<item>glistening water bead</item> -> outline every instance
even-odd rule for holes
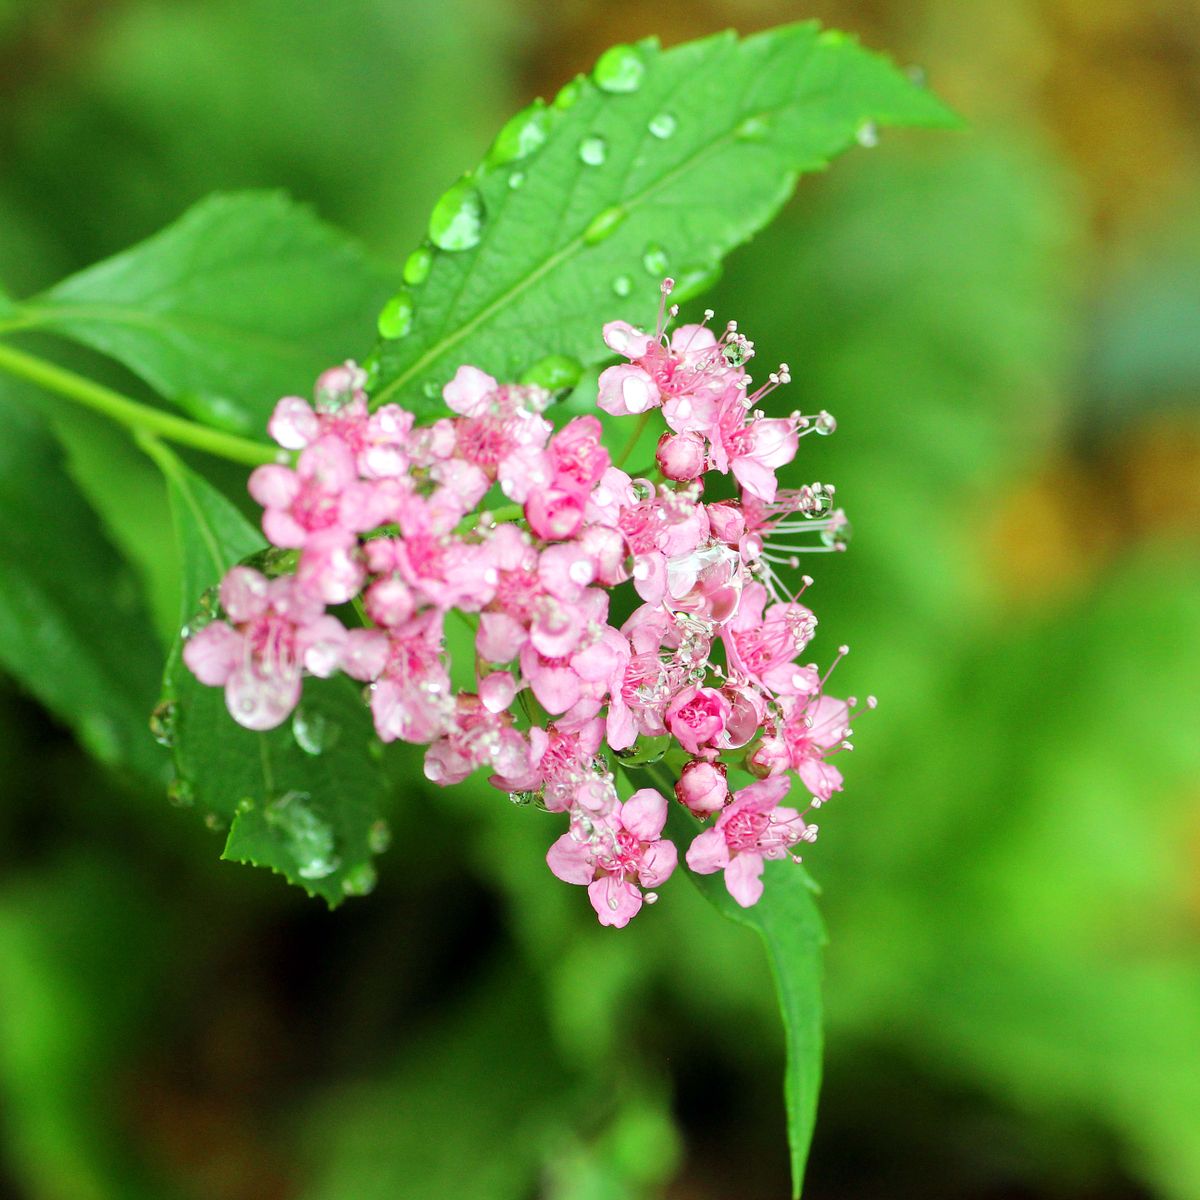
[[[477,188],[467,179],[463,179],[442,195],[430,215],[428,230],[431,241],[441,249],[451,251],[464,251],[477,245],[481,241],[485,217],[485,209],[482,197]]]
[[[673,135],[677,127],[677,118],[669,112],[661,112],[651,119],[648,124],[648,131],[655,137],[661,140],[666,140]]]
[[[431,270],[433,259],[433,251],[427,246],[421,246],[410,253],[405,262],[402,275],[405,283],[411,286],[418,286],[426,280]]]
[[[582,140],[579,146],[579,157],[586,165],[599,166],[605,162],[607,154],[607,141],[599,135],[590,135]]]
[[[527,157],[540,148],[548,137],[550,113],[541,101],[537,101],[511,118],[500,130],[487,156],[487,165],[495,167],[518,161]]]
[[[399,339],[407,336],[411,329],[415,312],[415,307],[412,295],[407,289],[402,289],[387,302],[380,312],[377,321],[377,326],[380,336],[386,339]]]
[[[646,69],[645,63],[636,49],[627,45],[615,45],[602,54],[593,71],[593,77],[597,86],[606,92],[618,94],[636,92],[641,85]]]
[[[669,265],[668,255],[663,247],[656,243],[650,243],[645,248],[642,259],[643,266],[648,273],[657,278],[661,278],[667,270]]]

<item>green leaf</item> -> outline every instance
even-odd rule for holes
[[[822,1045],[821,958],[825,941],[824,930],[814,897],[815,886],[802,868],[788,860],[765,863],[763,897],[749,909],[740,907],[726,891],[722,874],[700,875],[687,871],[688,877],[723,916],[758,932],[768,954],[785,1032],[787,1056],[784,1086],[794,1196],[799,1197],[813,1131],[821,1078]],[[655,785],[669,801],[668,830],[682,856],[702,826],[673,799],[673,774],[660,763],[645,769]]]
[[[147,717],[153,704],[162,657],[135,579],[105,539],[91,508],[66,475],[58,448],[39,423],[5,395],[0,397],[0,558],[0,667],[12,674],[57,717],[73,729],[90,752],[106,763],[129,765],[149,779],[164,780],[168,763],[147,729]]]
[[[951,125],[956,120],[941,103],[886,62],[842,35],[803,23],[740,40],[731,32],[663,52],[651,41],[603,56],[595,80],[581,77],[567,86],[551,106],[534,105],[505,126],[485,163],[447,192],[431,215],[432,262],[419,250],[406,273],[413,313],[405,335],[383,341],[379,351],[376,397],[420,405],[465,362],[515,379],[537,359],[552,353],[590,364],[609,356],[600,336],[600,324],[615,317],[652,318],[663,274],[679,279],[678,298],[711,280],[723,256],[766,224],[791,194],[799,173],[821,169],[834,156],[884,125]]]
[[[334,907],[347,895],[364,894],[374,886],[373,856],[385,848],[388,834],[379,811],[386,787],[369,714],[356,685],[345,677],[305,680],[304,698],[292,721],[262,734],[238,727],[226,709],[222,690],[200,685],[183,664],[178,640],[167,665],[159,724],[173,748],[177,777],[173,792],[176,801],[197,807],[211,828],[230,828],[223,858],[268,867]],[[184,597],[189,614],[195,598],[214,586],[229,567],[262,549],[263,539],[224,497],[156,442],[146,446],[164,470],[183,559]]]
[[[117,359],[165,397],[207,423],[245,433],[261,433],[275,401],[284,393],[309,394],[319,370],[346,357],[358,347],[389,287],[356,244],[280,193],[241,193],[212,196],[193,207],[171,226],[129,250],[74,275],[22,307],[34,327],[63,334]]]

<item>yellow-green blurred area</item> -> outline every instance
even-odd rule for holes
[[[792,5],[775,0],[560,0],[0,0],[0,280],[21,297],[154,231],[211,189],[281,185],[394,264],[420,239],[427,210],[515,108],[589,66],[607,44],[656,33],[669,45],[732,25],[745,32],[810,15],[853,32],[925,77],[970,123],[962,133],[891,133],[806,181],[777,225],[734,255],[707,302],[754,338],[760,357],[792,366],[787,406],[835,413],[838,436],[805,441],[791,481],[834,480],[855,527],[850,553],[814,562],[820,655],[851,643],[834,690],[879,695],[806,862],[821,885],[829,935],[827,1076],[807,1190],[810,1200],[1196,1200],[1200,1195],[1200,111],[1200,6],[1193,0],[879,0]],[[473,787],[435,793],[411,760],[400,774],[378,891],[332,914],[268,874],[218,862],[221,839],[162,797],[103,771],[10,682],[0,695],[0,1195],[28,1200],[526,1200],[773,1200],[787,1193],[780,1035],[767,968],[754,938],[715,915],[681,877],[624,933],[598,928],[581,892],[554,881],[543,864],[552,820]],[[159,483],[119,435],[77,423],[76,473],[120,453],[129,510],[108,532],[137,562],[170,553]],[[636,308],[614,298],[613,317],[649,318],[655,291]]]

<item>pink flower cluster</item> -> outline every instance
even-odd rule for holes
[[[617,321],[604,328],[605,343],[627,360],[600,376],[598,407],[633,427],[632,450],[655,408],[665,422],[654,465],[635,477],[610,455],[597,415],[577,416],[556,431],[545,415],[553,396],[537,386],[506,384],[464,365],[442,392],[451,415],[421,426],[398,404],[369,407],[363,372],[348,362],[318,379],[314,404],[295,396],[279,401],[268,430],[294,461],[259,467],[248,481],[272,544],[299,553],[295,572],[270,579],[248,566],[234,567],[220,587],[223,616],[190,634],[183,659],[202,683],[223,687],[232,718],[255,731],[281,725],[299,701],[303,675],[342,672],[365,683],[378,737],[424,745],[427,778],[446,786],[482,769],[511,800],[565,815],[567,827],[546,856],[554,875],[586,888],[601,924],[623,927],[677,867],[677,847],[663,836],[669,805],[659,791],[643,787],[622,803],[613,771],[658,761],[671,770],[677,802],[711,825],[693,839],[684,858],[694,872],[723,871],[728,890],[743,907],[759,900],[764,860],[788,856],[817,831],[804,817],[843,786],[833,756],[847,748],[853,700],[836,700],[824,691],[829,672],[799,661],[817,627],[810,609],[780,579],[805,551],[841,549],[848,529],[827,485],[780,490],[775,472],[794,458],[801,436],[834,430],[829,415],[767,417],[757,406],[789,377],[784,365],[754,392],[745,368],[754,350],[732,322],[718,339],[704,322],[667,333],[669,280],[654,335]],[[445,626],[452,613],[474,629],[473,686],[452,687]],[[781,805],[797,776],[810,795],[804,813]],[[349,627],[328,609],[352,603],[360,619]],[[730,475],[721,499],[705,500],[705,484]],[[731,793],[730,769],[758,779]]]

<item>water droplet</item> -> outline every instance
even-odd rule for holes
[[[551,355],[538,361],[522,375],[521,382],[542,387],[551,392],[571,389],[577,385],[582,374],[582,364],[576,359],[563,355]]]
[[[760,141],[765,139],[769,131],[769,119],[764,115],[754,115],[743,120],[735,131],[735,135],[739,140],[752,141]]]
[[[418,286],[426,280],[430,272],[433,261],[433,250],[427,246],[420,246],[407,256],[403,270],[403,281],[410,286]]]
[[[656,243],[650,243],[645,248],[642,259],[643,265],[648,273],[656,277],[663,277],[669,265],[669,258],[664,248]]]
[[[366,896],[373,891],[377,883],[377,874],[374,867],[367,863],[363,863],[349,869],[342,878],[342,892],[348,896]]]
[[[561,111],[571,108],[579,99],[584,87],[584,79],[581,75],[566,83],[555,96],[553,103],[554,108]]]
[[[174,700],[163,700],[154,709],[149,719],[149,727],[153,737],[160,745],[170,748],[174,745],[176,721],[178,708]]]
[[[813,419],[813,429],[818,435],[827,436],[834,433],[837,428],[837,422],[833,415],[823,410]]]
[[[441,385],[431,379],[423,385],[422,390],[425,397],[432,399],[437,398],[441,393]]]
[[[340,860],[335,853],[335,837],[330,823],[316,812],[307,793],[290,791],[269,805],[265,811],[265,818],[268,825],[282,841],[296,863],[297,874],[305,880],[319,880],[333,873],[340,866]]]
[[[385,820],[380,819],[374,822],[369,828],[367,837],[369,850],[374,854],[381,854],[389,848],[392,838],[390,827]]]
[[[834,549],[845,549],[851,541],[853,532],[851,524],[844,519],[835,529],[828,529],[821,532],[821,540],[827,546]]]
[[[188,780],[178,776],[170,782],[167,791],[167,799],[172,806],[180,808],[188,808],[194,805],[194,789]]]
[[[868,120],[861,123],[856,132],[856,139],[859,145],[871,149],[879,144],[879,134],[877,125],[872,121]]]
[[[515,115],[502,127],[487,155],[488,166],[497,167],[526,158],[540,148],[548,137],[550,113],[539,99],[533,104]]]
[[[292,719],[292,731],[296,742],[303,751],[314,756],[320,754],[335,744],[340,734],[340,728],[323,714],[301,705],[295,712]]]
[[[511,189],[515,190],[521,187],[525,180],[525,175],[523,171],[516,170],[511,173],[508,179],[508,185]]]
[[[463,251],[478,245],[482,237],[485,214],[484,203],[478,189],[465,177],[444,193],[435,206],[429,219],[429,236],[435,245],[447,251]]]
[[[380,336],[386,339],[398,339],[407,336],[411,329],[415,310],[412,294],[406,289],[402,289],[385,304],[378,316],[377,325]]]
[[[632,291],[632,279],[627,275],[620,275],[613,280],[612,287],[614,293],[619,297],[626,297],[630,295]]]
[[[595,216],[583,232],[582,237],[584,242],[589,245],[594,245],[608,238],[624,220],[628,212],[623,206],[613,206],[604,210]]]
[[[243,796],[236,804],[236,811],[240,814],[245,814],[254,810],[255,806],[255,802],[253,798],[248,796]]]
[[[644,895],[643,899],[646,904],[653,905],[658,901],[659,897],[657,893],[652,891],[648,891]]]
[[[623,765],[632,768],[652,764],[661,760],[673,742],[670,735],[653,736],[640,734],[633,745],[622,751],[617,752],[617,756]]]
[[[677,118],[669,112],[662,112],[653,117],[648,124],[648,131],[655,137],[661,140],[669,139],[677,129]]]
[[[607,141],[599,135],[590,135],[582,140],[579,146],[579,157],[586,165],[599,166],[605,162],[607,154]]]
[[[601,55],[594,68],[593,77],[598,87],[610,93],[632,93],[640,87],[646,70],[645,64],[637,50],[631,46],[618,44],[610,48]]]

